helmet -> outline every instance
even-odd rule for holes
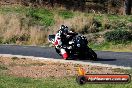
[[[64,35],[67,35],[68,31],[68,27],[63,25],[61,25],[60,28],[60,33]]]
[[[60,27],[60,30],[64,30],[65,28],[64,24],[63,26],[62,24]]]
[[[66,28],[63,30],[63,34],[66,35],[67,35],[68,31],[68,28]]]

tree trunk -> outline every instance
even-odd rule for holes
[[[125,0],[124,4],[125,10],[125,14],[127,15],[131,15],[131,10],[132,4],[132,0]]]

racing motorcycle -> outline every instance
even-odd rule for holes
[[[55,49],[57,53],[61,56],[62,56],[61,49],[65,49],[65,51],[68,55],[68,58],[66,59],[71,59],[69,58],[73,59],[77,59],[77,58],[85,60],[88,59],[93,60],[97,60],[97,55],[92,49],[87,46],[88,42],[86,38],[87,37],[85,37],[81,35],[77,35],[73,37],[71,41],[69,41],[67,47],[66,45],[64,46],[60,46],[62,45],[55,46]],[[56,35],[49,35],[48,38],[49,42],[52,42],[53,45],[55,43],[55,39]]]

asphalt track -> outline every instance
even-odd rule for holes
[[[0,54],[8,54],[17,55],[30,56],[39,57],[48,58],[61,59],[63,58],[59,56],[56,52],[54,48],[44,47],[29,46],[25,46],[11,45],[0,45]],[[85,60],[79,60],[82,62],[86,62],[97,63],[106,64],[120,66],[128,67],[132,67],[132,52],[118,52],[102,51],[94,51],[96,52],[98,56],[98,60],[97,61]]]

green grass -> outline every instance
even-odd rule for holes
[[[88,84],[88,83],[84,85],[78,85],[75,80],[76,79],[75,77],[67,78],[45,78],[37,79],[29,78],[17,77],[2,75],[0,75],[0,88],[132,88],[132,82],[128,84]]]
[[[0,9],[0,13],[5,14],[10,14],[15,13],[20,14],[18,15],[24,14],[30,17],[31,17],[33,22],[31,23],[33,23],[46,26],[46,27],[51,26],[53,25],[55,21],[54,20],[54,13],[53,15],[52,11],[46,9],[40,8],[34,8],[19,6],[8,6],[10,7],[6,6],[8,7],[1,7]]]
[[[132,22],[132,17],[131,17],[127,20],[130,22]]]
[[[29,8],[27,14],[28,16],[32,17],[35,21],[40,23],[40,25],[45,25],[47,27],[48,26],[52,26],[53,25],[55,21],[54,20],[54,13],[53,15],[52,11],[46,9],[38,8],[34,9],[36,8]]]
[[[1,6],[0,9],[0,13],[6,13],[4,14],[13,13],[18,13],[23,14],[27,13],[27,12],[29,8],[30,7],[17,6]]]
[[[89,46],[91,48],[95,50],[108,51],[121,52],[132,52],[132,42],[127,42],[123,44],[120,44],[112,42],[103,42],[105,43],[98,44],[94,43],[90,43]]]
[[[125,15],[118,15],[104,14],[97,14],[89,13],[85,13],[85,16],[94,16],[95,19],[99,21],[101,21],[105,18],[109,19],[108,20],[112,22],[115,21],[121,21],[132,22],[132,15],[127,16]]]
[[[74,18],[72,17],[76,16],[80,14],[80,12],[76,12],[65,10],[56,10],[52,9],[54,10],[50,10],[43,8],[33,8],[21,6],[1,6],[0,9],[0,13],[7,13],[5,14],[10,13],[18,13],[23,14],[21,13],[26,14],[31,15],[31,14],[41,18],[44,23],[46,24],[45,22],[49,20],[50,22],[46,23],[50,26],[54,23],[54,21],[52,22],[51,20],[55,19],[53,17],[55,12],[56,15],[58,12],[58,15],[65,19]],[[128,22],[132,22],[132,18],[131,14],[130,16],[119,15],[103,14],[98,14],[88,13],[84,13],[85,15],[83,16],[94,16],[94,18],[100,21],[101,21],[105,18],[107,18],[111,21],[120,20],[126,20]],[[49,24],[50,23],[52,24]]]
[[[70,11],[64,10],[60,11],[58,13],[59,17],[60,15],[63,19],[67,19],[72,18],[74,17],[74,13]]]
[[[21,6],[2,6],[0,9],[0,13],[4,13],[6,14],[11,13],[26,14],[29,16],[30,16],[35,19],[33,20],[36,21],[37,24],[39,22],[41,25],[50,26],[54,25],[55,21],[54,16],[54,14],[58,14],[58,16],[62,17],[64,19],[69,19],[74,17],[75,16],[80,15],[80,12],[76,12],[65,10],[51,10],[43,8],[33,8]],[[99,21],[101,21],[106,18],[109,18],[107,19],[111,21],[111,22],[119,20],[118,21],[132,22],[132,16],[128,16],[116,15],[100,14],[87,13],[86,12],[84,16],[94,16],[95,19]]]
[[[37,24],[46,26],[46,27],[54,25],[55,21],[54,16],[55,13],[56,15],[58,11],[58,15],[62,17],[63,19],[67,19],[72,18],[74,17],[74,13],[70,11],[64,10],[57,11],[45,9],[46,8],[34,8],[19,6],[5,6],[4,8],[4,6],[0,8],[0,13],[6,14],[13,13],[22,14],[26,14],[26,15],[31,17],[32,19],[33,17],[32,22],[33,24]]]
[[[58,14],[60,16],[64,19],[74,18],[72,17],[74,17],[74,13],[70,11],[62,10],[56,11],[43,8],[35,8],[20,6],[2,6],[0,9],[0,13],[3,14],[11,14],[15,13],[16,15],[16,13],[20,15],[22,14],[26,14],[25,15],[32,18],[31,23],[32,24],[37,24],[48,27],[51,26],[53,26],[55,23],[54,14]]]
[[[89,46],[90,47],[95,50],[104,50],[110,48],[110,43],[106,42],[105,43],[99,44],[90,43]]]

